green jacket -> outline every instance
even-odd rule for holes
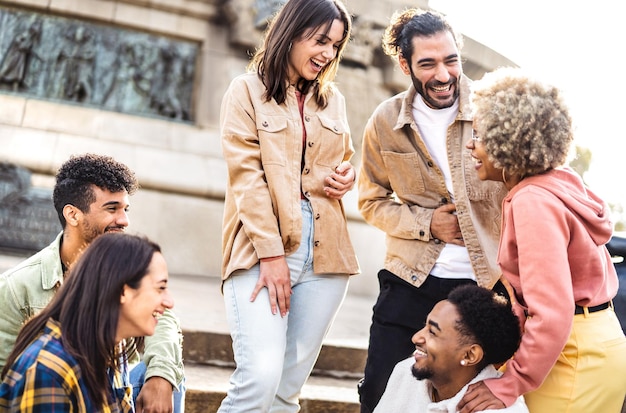
[[[20,329],[25,322],[43,309],[50,301],[63,281],[63,272],[60,257],[61,232],[50,245],[11,269],[0,275],[0,370],[2,370],[13,347]],[[178,319],[172,311],[167,310],[159,320],[154,335],[145,338],[145,347],[143,359],[147,367],[146,378],[156,376],[164,378],[177,388],[184,376],[182,353],[182,333]]]

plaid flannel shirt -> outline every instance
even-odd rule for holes
[[[109,375],[111,386],[110,394],[113,401],[105,406],[95,407],[90,398],[77,361],[63,347],[61,340],[61,330],[59,322],[49,319],[41,336],[36,340],[21,354],[8,372],[0,386],[0,411],[5,412],[53,413],[60,412],[100,412],[123,413],[134,412],[132,401],[132,388],[129,383],[126,365],[124,364],[121,372],[115,372]]]

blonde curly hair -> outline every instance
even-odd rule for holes
[[[470,97],[474,114],[474,127],[487,154],[496,167],[505,169],[506,173],[524,177],[543,173],[565,163],[573,138],[573,126],[567,107],[558,88],[535,79],[516,68],[501,68],[484,75],[482,79],[473,83]]]

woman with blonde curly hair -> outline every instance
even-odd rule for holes
[[[515,307],[523,326],[523,335],[519,350],[507,363],[502,377],[472,385],[458,406],[460,413],[466,413],[509,406],[523,393],[531,413],[578,412],[619,413],[626,393],[626,340],[611,304],[618,288],[616,272],[605,245],[613,233],[606,203],[584,185],[582,180],[575,172],[564,166],[573,137],[572,121],[559,89],[525,75],[521,69],[503,68],[488,74],[474,85],[472,96],[475,136],[465,145],[476,160],[476,170],[480,179],[504,182],[509,191],[503,202],[502,229],[497,261],[514,291]]]

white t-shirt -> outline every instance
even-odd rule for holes
[[[495,378],[501,375],[492,365],[486,367],[471,381],[467,384],[452,398],[436,402],[431,401],[432,386],[428,380],[419,380],[414,377],[411,370],[415,360],[412,356],[396,364],[396,365],[389,379],[384,393],[373,413],[418,412],[423,413],[456,413],[456,406],[466,392],[469,385],[490,378]],[[530,413],[521,395],[512,406],[504,409],[485,410],[482,412],[505,413]]]
[[[451,199],[454,203],[454,194],[451,173],[447,153],[447,129],[453,123],[458,112],[458,98],[450,108],[436,109],[430,108],[423,100],[422,96],[417,92],[413,102],[413,115],[422,138],[430,154],[444,175],[445,183]],[[430,273],[435,276],[442,278],[457,279],[470,279],[477,281],[471,265],[466,247],[451,244],[446,244]]]

